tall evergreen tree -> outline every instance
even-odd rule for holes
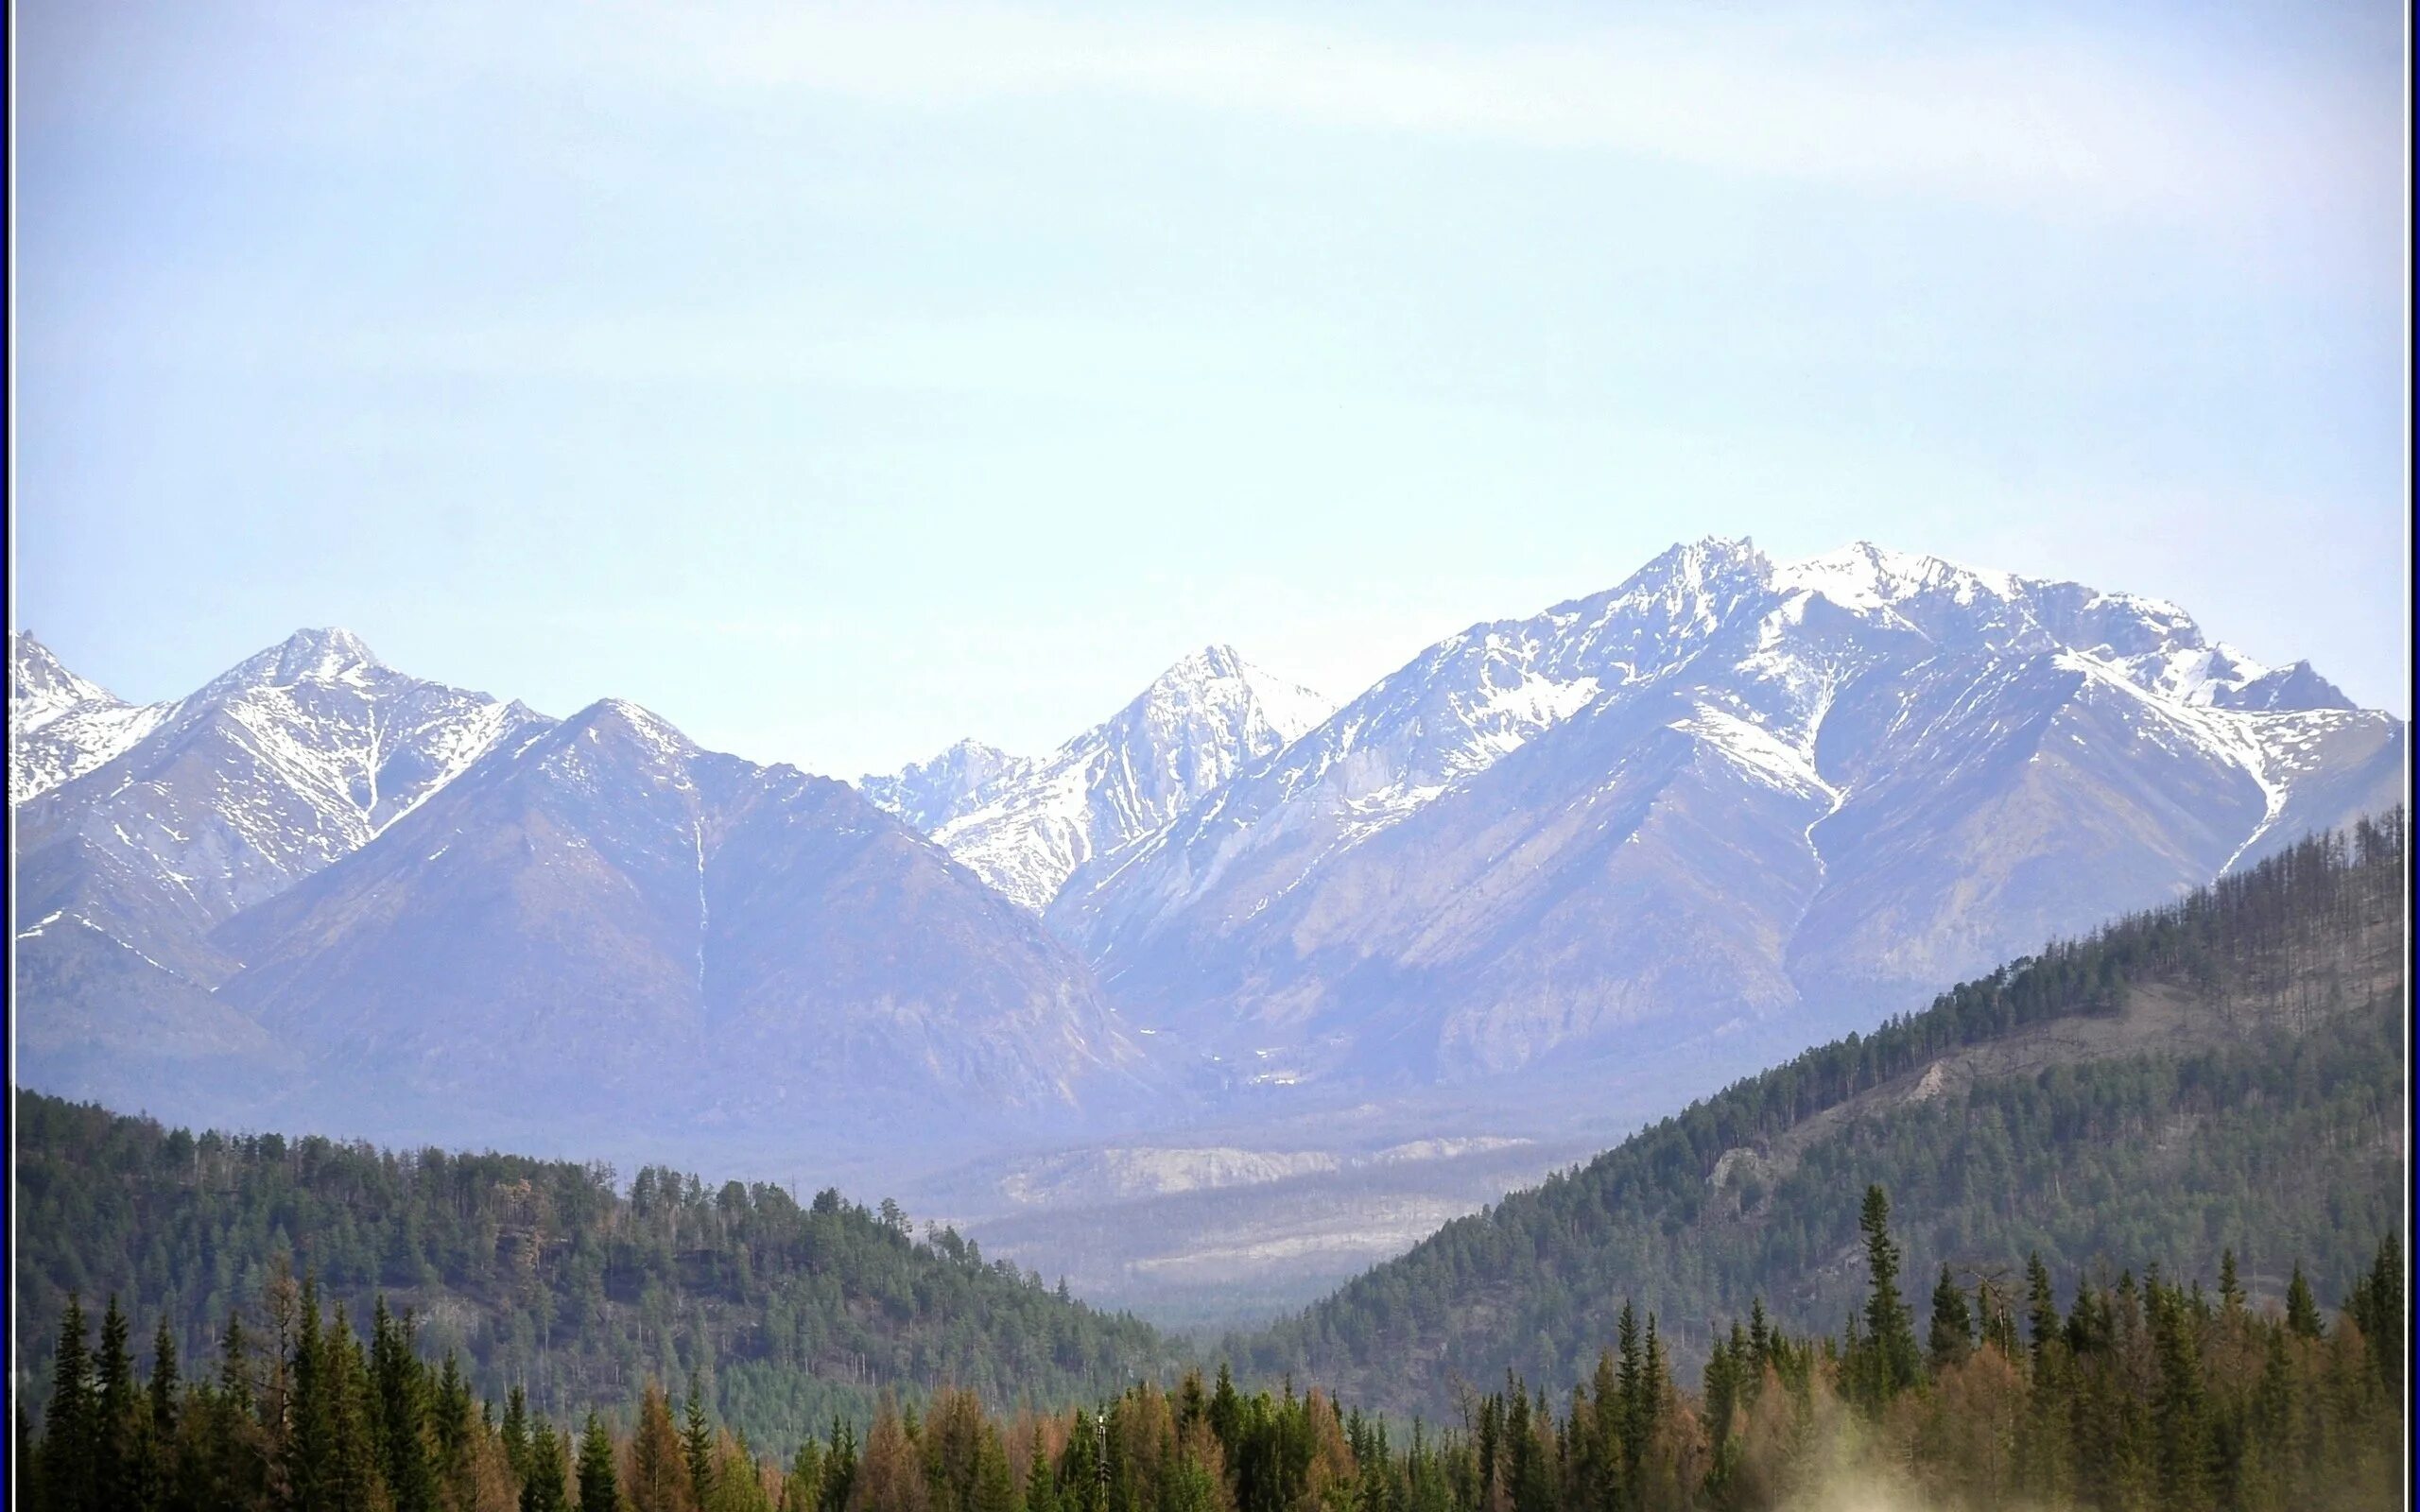
[[[2322,1335],[2323,1326],[2315,1298],[2298,1261],[2292,1270],[2287,1296],[2286,1314],[2288,1326],[2297,1335],[2307,1339],[2317,1339]]]
[[[1898,1288],[1900,1250],[1888,1232],[1889,1202],[1880,1185],[1870,1185],[1863,1200],[1859,1221],[1869,1264],[1869,1293],[1864,1311],[1862,1388],[1868,1409],[1876,1410],[1917,1381],[1919,1361],[1910,1314]]]
[[[164,1314],[158,1323],[153,1343],[152,1369],[147,1383],[148,1407],[153,1430],[164,1439],[172,1437],[175,1432],[182,1386],[178,1355],[174,1336]]]
[[[1932,1296],[1932,1311],[1927,1341],[1927,1362],[1936,1373],[1965,1359],[1973,1345],[1973,1322],[1963,1292],[1953,1280],[1950,1268],[1945,1262],[1940,1268],[1938,1282]]]
[[[2060,1319],[2060,1298],[2049,1287],[2049,1265],[2043,1265],[2043,1251],[2033,1251],[2026,1259],[2026,1326],[2032,1335],[2032,1362],[2043,1363],[2043,1346],[2057,1338],[2065,1325]]]
[[[1052,1469],[1046,1452],[1043,1435],[1036,1431],[1027,1473],[1024,1496],[1024,1512],[1059,1512],[1060,1505]],[[1219,1381],[1232,1393],[1232,1388],[1222,1365]]]
[[[579,1442],[577,1475],[579,1503],[581,1512],[616,1512],[620,1500],[612,1437],[597,1414],[592,1410],[587,1416]]]
[[[383,1488],[376,1433],[376,1406],[365,1353],[343,1308],[338,1307],[324,1335],[326,1357],[322,1379],[328,1434],[328,1456],[324,1473],[322,1504],[332,1511],[374,1506]]]
[[[413,1351],[411,1319],[392,1316],[381,1296],[374,1304],[371,1368],[376,1411],[376,1435],[381,1468],[394,1512],[434,1512],[437,1503],[437,1482],[427,1425],[424,1369]]]
[[[562,1442],[549,1422],[541,1417],[531,1429],[528,1458],[529,1471],[521,1484],[518,1502],[519,1512],[567,1512],[565,1462]]]
[[[285,1372],[285,1413],[282,1442],[283,1476],[289,1506],[296,1512],[336,1512],[330,1489],[335,1459],[335,1383],[329,1381],[329,1351],[322,1326],[316,1278],[306,1275],[302,1284],[292,1354]]]
[[[85,1512],[97,1506],[96,1444],[99,1421],[86,1337],[86,1322],[77,1295],[68,1294],[54,1358],[46,1433],[41,1452],[43,1500],[49,1512]]]
[[[2149,1320],[2158,1378],[2152,1406],[2161,1506],[2172,1512],[2197,1512],[2208,1505],[2211,1448],[2193,1314],[2174,1287],[2154,1282],[2148,1290]]]
[[[508,1465],[516,1482],[527,1478],[531,1436],[526,1392],[522,1385],[517,1383],[509,1387],[500,1434],[501,1444]]]
[[[136,1409],[139,1399],[130,1341],[130,1324],[114,1295],[111,1295],[105,1309],[95,1372],[94,1485],[100,1505],[111,1508],[131,1507],[139,1503],[139,1447],[136,1441]]]
[[[689,1377],[684,1411],[683,1436],[683,1457],[695,1503],[699,1508],[706,1508],[710,1503],[715,1475],[715,1443],[713,1430],[705,1410],[700,1372],[692,1370]]]

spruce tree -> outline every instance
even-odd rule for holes
[[[254,1397],[251,1367],[251,1346],[242,1327],[240,1317],[231,1311],[226,1328],[220,1336],[218,1382],[217,1385],[221,1398],[239,1413],[248,1415],[253,1410]]]
[[[1869,1262],[1869,1295],[1864,1311],[1865,1398],[1870,1410],[1876,1410],[1917,1381],[1918,1358],[1910,1312],[1898,1290],[1900,1253],[1888,1229],[1889,1203],[1881,1186],[1870,1185],[1864,1198],[1859,1221]]]
[[[1927,1362],[1936,1373],[1962,1361],[1973,1347],[1973,1322],[1963,1292],[1953,1280],[1949,1265],[1943,1263],[1932,1299],[1932,1312],[1927,1342]]]
[[[2391,1231],[2382,1238],[2368,1274],[2355,1284],[2348,1308],[2361,1331],[2381,1385],[2389,1399],[2400,1399],[2405,1353],[2404,1326],[2404,1278],[2400,1240]]]
[[[528,1458],[529,1471],[521,1485],[518,1503],[519,1512],[568,1512],[565,1495],[566,1471],[562,1445],[548,1422],[542,1416],[531,1430]]]
[[[376,1432],[376,1404],[366,1356],[341,1305],[324,1337],[328,1356],[323,1380],[329,1433],[329,1453],[324,1481],[327,1506],[331,1508],[374,1507],[383,1486]]]
[[[845,1512],[854,1490],[857,1467],[857,1455],[854,1429],[836,1417],[833,1420],[828,1441],[831,1447],[825,1456],[821,1489],[821,1512]]]
[[[1044,1435],[1038,1432],[1033,1436],[1032,1452],[1026,1478],[1024,1512],[1060,1512],[1052,1469],[1045,1450]],[[1222,1363],[1219,1383],[1231,1398],[1233,1394],[1226,1368]],[[1214,1399],[1212,1422],[1217,1421]]]
[[[78,1296],[71,1292],[67,1298],[53,1363],[53,1381],[43,1442],[40,1452],[43,1501],[47,1512],[89,1512],[97,1506],[95,1439],[98,1428],[96,1403],[86,1338],[86,1324]]]
[[[818,1439],[810,1433],[802,1438],[785,1479],[782,1496],[782,1512],[814,1512],[821,1503],[821,1490],[823,1472],[823,1450]]]
[[[579,1504],[582,1512],[616,1512],[620,1502],[613,1439],[597,1414],[592,1410],[587,1416],[580,1439],[578,1463]],[[803,1459],[808,1452],[803,1447],[801,1452]]]
[[[517,1383],[508,1388],[507,1402],[499,1436],[508,1466],[517,1482],[527,1477],[530,1442],[530,1430],[525,1388]]]
[[[1646,1363],[1635,1310],[1627,1297],[1617,1321],[1616,1425],[1625,1504],[1632,1503],[1631,1490],[1637,1486],[1646,1445],[1649,1406],[1647,1401]]]
[[[128,1320],[113,1293],[106,1307],[95,1365],[95,1426],[93,1440],[95,1494],[104,1508],[124,1508],[137,1505],[141,1499],[138,1469],[140,1449],[135,1439],[137,1393]]]
[[[153,1430],[164,1443],[175,1435],[181,1387],[179,1361],[173,1334],[164,1313],[155,1331],[152,1369],[147,1387],[149,1413]]]
[[[2296,1335],[2308,1339],[2317,1339],[2322,1335],[2323,1328],[2315,1299],[2298,1261],[2292,1270],[2287,1296],[2287,1324]]]
[[[323,1332],[315,1277],[307,1275],[302,1284],[292,1358],[287,1362],[285,1430],[282,1446],[283,1470],[289,1506],[302,1512],[337,1506],[329,1492],[335,1455],[335,1384],[329,1381],[327,1344]]]
[[[987,1422],[983,1427],[977,1453],[974,1492],[972,1503],[974,1512],[1019,1512],[1018,1489],[998,1435]]]
[[[684,1424],[682,1435],[683,1457],[695,1503],[701,1509],[709,1504],[715,1475],[713,1430],[705,1412],[700,1373],[694,1370],[690,1374],[684,1407]]]
[[[2197,1512],[2208,1504],[2211,1447],[2202,1383],[2202,1366],[2191,1311],[2174,1288],[2154,1282],[2149,1289],[2149,1315],[2158,1379],[2152,1404],[2161,1506],[2176,1512]]]
[[[424,1384],[421,1366],[413,1351],[411,1320],[393,1317],[381,1296],[374,1305],[371,1372],[376,1408],[376,1432],[381,1468],[394,1512],[434,1512],[437,1503],[437,1480],[429,1451]]]

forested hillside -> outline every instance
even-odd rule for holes
[[[1877,1181],[1896,1194],[1913,1263],[1983,1268],[2035,1250],[2066,1286],[2112,1256],[2207,1276],[2232,1247],[2255,1295],[2279,1296],[2288,1257],[2300,1256],[2332,1285],[2344,1284],[2402,1218],[2405,1008],[2401,956],[2406,823],[2401,810],[2342,833],[2313,837],[2213,886],[1953,989],[1926,1010],[1813,1051],[1692,1107],[1586,1164],[1459,1222],[1282,1326],[1231,1345],[1241,1369],[1314,1380],[1377,1407],[1439,1416],[1463,1381],[1485,1385],[1511,1368],[1559,1392],[1584,1375],[1626,1295],[1660,1314],[1676,1357],[1705,1359],[1716,1319],[1741,1314],[1759,1293],[1792,1328],[1835,1331],[1858,1283],[1856,1193]]]
[[[887,1392],[867,1434],[836,1420],[826,1434],[767,1445],[717,1427],[695,1382],[680,1407],[652,1381],[627,1409],[558,1425],[514,1392],[502,1406],[474,1400],[450,1354],[432,1366],[405,1322],[377,1307],[364,1337],[287,1275],[227,1325],[213,1358],[184,1366],[164,1327],[144,1358],[132,1321],[111,1304],[94,1340],[71,1303],[56,1349],[51,1410],[39,1427],[19,1418],[16,1494],[35,1512],[1736,1512],[1827,1506],[2193,1512],[2361,1512],[2398,1504],[2405,1267],[2390,1234],[2331,1323],[2297,1268],[2283,1306],[2251,1306],[2225,1255],[2215,1295],[2152,1272],[2082,1284],[2065,1310],[2037,1260],[2019,1289],[1979,1281],[1971,1297],[1943,1270],[1922,1332],[1884,1190],[1869,1187],[1857,1210],[1867,1284],[1841,1338],[1791,1338],[1756,1308],[1718,1344],[1696,1394],[1682,1388],[1653,1316],[1623,1305],[1615,1339],[1564,1409],[1515,1377],[1464,1399],[1456,1425],[1393,1431],[1317,1389],[1238,1392],[1223,1368],[1212,1386],[1193,1372],[1170,1394],[1147,1382],[1070,1411],[994,1415],[974,1394],[950,1388],[904,1412]]]
[[[206,1354],[234,1304],[259,1298],[282,1260],[360,1322],[382,1293],[392,1311],[417,1314],[423,1348],[459,1352],[473,1389],[499,1399],[514,1383],[549,1413],[630,1400],[647,1376],[680,1382],[699,1370],[720,1415],[760,1439],[794,1437],[837,1412],[862,1422],[885,1385],[915,1398],[946,1382],[1002,1403],[1065,1400],[1169,1375],[1175,1349],[1134,1318],[1101,1314],[943,1228],[919,1240],[890,1203],[872,1211],[826,1190],[803,1206],[784,1188],[733,1182],[708,1190],[694,1176],[646,1168],[622,1191],[605,1168],[491,1154],[397,1153],[320,1140],[192,1133],[24,1092],[17,1099],[17,1369],[38,1410],[48,1375],[47,1351],[71,1290],[97,1309],[112,1295],[133,1314],[164,1318],[179,1349]]]

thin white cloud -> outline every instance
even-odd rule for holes
[[[2290,206],[2348,206],[2394,188],[2397,150],[2391,107],[2283,70],[2228,67],[2215,55],[2121,49],[2112,39],[2045,26],[2026,31],[1922,28],[1901,14],[1845,9],[1777,18],[1623,10],[1592,29],[1552,41],[1448,46],[1343,29],[1239,18],[1073,18],[1005,8],[890,5],[871,9],[752,5],[693,8],[614,7],[534,36],[495,32],[488,10],[423,36],[501,49],[490,61],[587,81],[722,99],[798,90],[934,109],[1080,94],[1172,104],[1345,129],[1429,134],[1564,150],[1613,152],[1725,170],[2109,209],[2270,214]]]
[[[1599,20],[1549,38],[1446,42],[1392,31],[1202,12],[1187,16],[1126,8],[1092,17],[981,3],[842,6],[745,0],[717,5],[451,4],[368,10],[271,0],[249,13],[137,11],[95,19],[76,44],[37,33],[39,68],[26,80],[34,108],[119,124],[133,113],[163,112],[187,136],[283,136],[308,151],[365,134],[406,146],[454,129],[462,104],[522,96],[551,118],[782,117],[792,105],[835,96],[908,109],[949,111],[1069,96],[1169,106],[1336,130],[1401,133],[1651,160],[1841,186],[1905,189],[2068,212],[2229,218],[2358,215],[2393,222],[2403,189],[2398,81],[2390,68],[2349,78],[2203,42],[2187,12],[2157,36],[2046,19],[2026,11],[1964,17],[1847,1],[1812,9],[1608,7]],[[223,69],[196,63],[213,48],[252,81],[231,96]],[[491,145],[496,152],[546,151],[551,129]]]

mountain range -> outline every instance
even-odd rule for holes
[[[1141,1087],[1142,1057],[1080,960],[1020,910],[844,783],[700,750],[646,710],[607,699],[562,720],[392,671],[343,631],[305,631],[242,662],[186,699],[136,712],[68,675],[28,636],[11,644],[20,696],[46,714],[16,749],[21,1072],[28,1082],[124,1106],[211,1117],[328,1116],[377,1129],[729,1123],[801,1127],[966,1105],[1012,1116],[1097,1109]]]
[[[1859,545],[1779,565],[1742,541],[1676,545],[1612,591],[1450,636],[1157,829],[1076,865],[1043,910],[1140,1025],[1188,1040],[1251,1081],[1423,1084],[1499,1075],[1541,1062],[1753,1030],[1805,1044],[2130,908],[2164,902],[2298,837],[2397,801],[2402,791],[2403,722],[2353,705],[2306,662],[2271,668],[2215,640],[2174,605]],[[929,833],[986,874],[1049,875],[1044,842],[940,816]]]
[[[1062,1134],[1280,1100],[1470,1085],[1514,1107],[1534,1076],[1690,1047],[1741,1064],[1865,1023],[2000,960],[2236,871],[2304,833],[2401,800],[2404,722],[2352,703],[2305,662],[2271,668],[2210,638],[2176,606],[1863,546],[1776,564],[1745,541],[1677,545],[1608,592],[1451,635],[1338,709],[1219,645],[1182,660],[1118,713],[1041,758],[970,742],[856,786],[702,750],[647,710],[611,699],[563,719],[389,670],[344,631],[302,631],[172,704],[129,706],[70,672],[27,634],[12,636],[10,790],[16,826],[21,1072],[30,1085],[209,1122],[332,1108],[385,1138],[475,1127],[552,1128],[568,1116],[763,1143],[879,1118],[958,1136],[1002,1125]]]

